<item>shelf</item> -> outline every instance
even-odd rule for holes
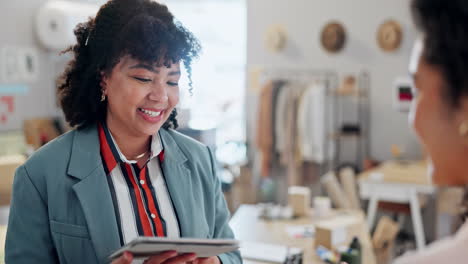
[[[329,134],[329,138],[334,139],[342,139],[340,138],[349,139],[357,139],[362,138],[362,134],[343,133],[331,133],[333,134]]]
[[[357,90],[344,92],[337,89],[332,91],[332,95],[339,97],[367,97],[368,95],[368,93],[366,91],[362,90],[361,91]]]

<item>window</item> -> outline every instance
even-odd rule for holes
[[[196,35],[202,44],[203,50],[199,60],[195,61],[192,66],[193,96],[189,95],[187,80],[181,80],[181,102],[180,108],[190,109],[190,118],[189,127],[196,129],[216,128],[216,142],[218,146],[230,141],[245,141],[244,95],[245,91],[246,39],[246,5],[245,0],[235,0],[173,1],[167,0],[165,3],[180,22]]]

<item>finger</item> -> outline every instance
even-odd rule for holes
[[[195,253],[187,253],[180,255],[176,257],[171,258],[168,260],[163,263],[165,264],[179,264],[189,262],[196,260],[197,257]]]
[[[195,264],[217,264],[217,263],[219,264],[220,263],[216,261],[217,259],[217,257],[207,257],[205,258],[197,258],[197,263]]]
[[[198,258],[196,259],[187,263],[191,264],[199,264],[199,259],[201,258]]]
[[[124,252],[122,256],[112,262],[112,264],[131,264],[131,263],[133,260],[133,255],[129,252]]]
[[[157,255],[152,256],[148,259],[146,263],[151,264],[159,264],[164,262],[167,260],[177,256],[177,252],[173,250],[171,251],[169,251],[163,252]]]

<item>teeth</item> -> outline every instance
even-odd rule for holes
[[[139,109],[140,111],[152,117],[155,117],[160,115],[162,113],[160,112],[156,112],[147,110],[140,108]]]

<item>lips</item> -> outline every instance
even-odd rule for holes
[[[165,111],[165,109],[142,108],[138,108],[137,112],[139,115],[141,117],[146,121],[152,124],[154,124],[158,123],[163,119]]]
[[[151,117],[156,117],[161,115],[162,111],[163,110],[151,110],[143,108],[138,108],[139,111],[150,116]]]

